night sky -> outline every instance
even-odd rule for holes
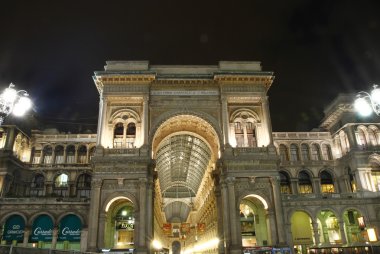
[[[20,89],[26,89],[35,103],[33,117],[45,123],[45,127],[61,124],[75,132],[87,129],[96,130],[99,96],[92,79],[94,70],[102,70],[106,60],[149,60],[151,64],[169,64],[216,65],[220,60],[262,61],[263,71],[273,71],[276,77],[269,94],[273,131],[308,131],[318,126],[323,116],[323,109],[340,93],[350,93],[369,89],[373,83],[380,83],[380,1],[311,1],[307,0],[291,1],[220,1],[214,0],[192,1],[115,1],[12,1],[1,2],[0,29],[0,88],[6,88],[11,81]],[[8,123],[15,119],[7,118]]]

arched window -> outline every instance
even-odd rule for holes
[[[55,187],[67,187],[68,185],[68,175],[66,174],[62,174],[58,175],[55,179],[54,184]]]
[[[34,146],[32,149],[32,155],[31,153],[32,161],[31,160],[32,164],[38,164],[40,163],[41,155],[41,150],[36,149]]]
[[[123,123],[117,123],[114,128],[114,148],[121,148],[123,147],[123,143],[124,127]]]
[[[298,161],[299,159],[298,150],[298,146],[295,144],[291,144],[290,149],[291,157],[291,161]]]
[[[79,176],[77,182],[77,196],[79,197],[83,197],[90,198],[91,184],[91,175],[84,173]]]
[[[291,188],[289,176],[286,172],[282,171],[279,172],[280,178],[280,187],[281,193],[286,194],[291,194]]]
[[[63,146],[59,145],[55,147],[55,164],[63,164],[64,162],[64,150]]]
[[[283,144],[282,143],[279,147],[279,151],[281,159],[282,162],[287,161],[289,161],[288,152],[288,151],[287,147]]]
[[[126,144],[126,148],[133,148],[134,146],[136,131],[136,127],[135,123],[129,123],[127,126],[127,131]]]
[[[375,146],[377,145],[377,140],[374,132],[372,128],[368,128],[368,137],[370,145]]]
[[[31,187],[30,194],[32,196],[43,196],[44,194],[45,177],[41,174],[36,174],[34,177]]]
[[[305,161],[309,161],[310,159],[309,147],[308,144],[302,144],[301,146],[302,160]]]
[[[311,156],[312,160],[321,160],[320,152],[320,148],[318,144],[312,144],[311,149]]]
[[[75,164],[75,146],[73,145],[69,145],[68,147],[67,145],[66,152],[66,163],[69,164]]]
[[[325,171],[322,171],[320,175],[321,187],[321,192],[324,193],[333,193],[335,192],[334,188],[334,184],[333,179],[331,175],[328,171],[324,170]]]
[[[63,173],[62,173],[55,178],[54,183],[54,187],[53,192],[56,196],[60,196],[63,197],[68,196],[68,175]]]
[[[248,143],[248,147],[257,147],[256,135],[254,126],[252,122],[247,122],[246,125],[247,135]]]
[[[45,146],[43,152],[43,157],[44,155],[43,162],[45,164],[51,164],[52,162],[52,151],[53,151],[51,146]]]
[[[330,145],[326,144],[322,144],[322,155],[324,160],[332,160],[332,154]]]
[[[33,183],[32,182],[32,187],[38,188],[42,188],[44,187],[44,183],[45,179],[43,175],[42,174],[39,174],[35,175]]]
[[[78,163],[83,164],[87,163],[87,147],[83,145],[79,147],[78,152]]]
[[[298,177],[299,183],[299,193],[304,194],[313,193],[312,185],[311,180],[309,174],[305,171],[304,170],[300,172]]]

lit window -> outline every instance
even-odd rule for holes
[[[312,185],[309,174],[305,171],[301,171],[299,174],[299,192],[303,194],[312,193],[313,193]]]
[[[334,187],[333,179],[330,173],[326,171],[322,171],[320,175],[321,181],[321,189],[322,193],[333,193],[335,192]]]
[[[60,175],[56,177],[55,182],[55,187],[67,187],[68,183],[68,175],[64,174],[60,174]]]

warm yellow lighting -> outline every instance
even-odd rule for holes
[[[163,246],[162,246],[161,242],[155,239],[155,240],[152,241],[152,245],[154,249],[158,250],[162,249]]]
[[[375,242],[377,241],[377,237],[376,232],[374,228],[367,228],[367,232],[369,241],[371,242]]]
[[[130,199],[127,198],[122,196],[117,196],[119,197],[116,197],[110,200],[107,204],[105,210],[105,212],[109,212],[108,211],[113,202],[117,200],[122,199],[127,200],[133,203]]]
[[[266,210],[268,209],[268,205],[265,199],[258,195],[254,194],[251,194],[245,197],[253,197],[259,199],[262,203],[264,207],[265,211]]]
[[[217,247],[220,241],[218,238],[214,238],[210,240],[209,241],[198,244],[193,247],[195,248],[189,248],[184,251],[184,254],[190,254],[196,252],[201,252],[212,249]]]
[[[122,216],[126,216],[127,215],[127,211],[125,210],[124,209],[121,213]]]

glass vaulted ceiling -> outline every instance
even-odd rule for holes
[[[172,136],[162,141],[158,149],[156,163],[161,191],[164,198],[179,198],[194,197],[197,192],[211,158],[211,151],[207,144],[201,139],[188,134],[180,134],[178,135]]]

